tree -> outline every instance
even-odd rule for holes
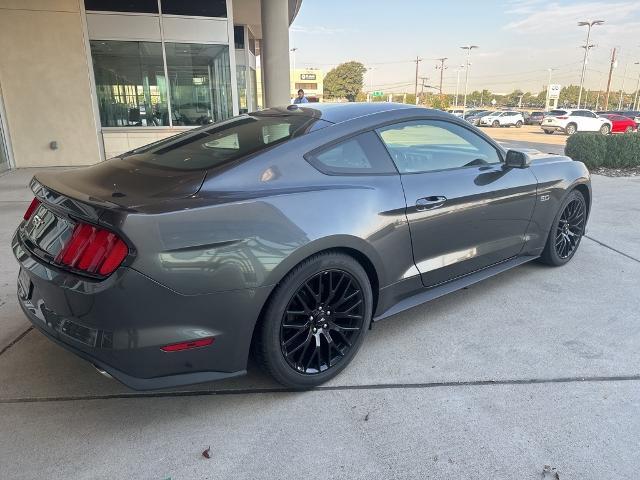
[[[351,61],[339,65],[328,72],[324,79],[324,97],[345,98],[351,102],[355,101],[357,95],[363,88],[363,76],[366,71],[365,67],[361,62]]]

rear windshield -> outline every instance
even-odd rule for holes
[[[235,161],[311,131],[329,125],[326,121],[301,115],[270,115],[253,114],[240,116],[223,123],[202,127],[134,150],[124,155],[123,159],[163,168],[186,170],[195,170],[208,169]]]
[[[548,113],[551,115],[556,116],[562,116],[567,114],[567,112],[563,110],[552,110]]]

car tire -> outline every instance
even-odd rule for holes
[[[605,124],[600,127],[599,132],[603,135],[607,135],[609,134],[611,129],[610,128],[608,124]]]
[[[630,126],[626,127],[626,128],[624,133],[629,134],[629,133],[633,133],[634,130],[633,127]]]
[[[547,129],[543,129],[545,134],[549,134],[550,135],[554,133],[554,130]]]
[[[579,190],[572,190],[563,201],[552,223],[544,249],[539,260],[543,263],[553,266],[560,266],[569,262],[573,257],[579,246],[580,242],[585,230],[587,213],[586,201],[584,196]]]
[[[312,256],[292,269],[278,285],[272,294],[264,312],[254,338],[254,356],[263,369],[284,386],[296,389],[312,388],[325,382],[336,376],[350,363],[363,342],[371,322],[373,305],[373,296],[370,281],[364,269],[354,258],[338,252],[327,252]],[[350,315],[357,318],[348,318],[344,315]],[[344,313],[345,308],[352,313]]]
[[[500,124],[498,120],[494,120],[496,121],[493,121],[492,126],[493,128],[497,128],[500,127]]]
[[[576,124],[572,123],[569,123],[565,128],[565,133],[570,136],[571,135],[575,134],[577,132],[577,128]]]
[[[523,122],[521,121],[517,121],[515,125],[517,129],[518,128],[521,128],[523,124]]]

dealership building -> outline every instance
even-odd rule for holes
[[[0,169],[0,173],[11,168],[88,165],[188,129],[254,110],[260,105],[287,104],[290,100],[290,85],[288,28],[298,12],[302,0],[0,0]],[[257,58],[263,69],[257,71]]]

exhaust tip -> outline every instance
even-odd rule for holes
[[[112,379],[114,377],[103,369],[94,364],[92,364],[94,368],[98,373],[107,378]]]

